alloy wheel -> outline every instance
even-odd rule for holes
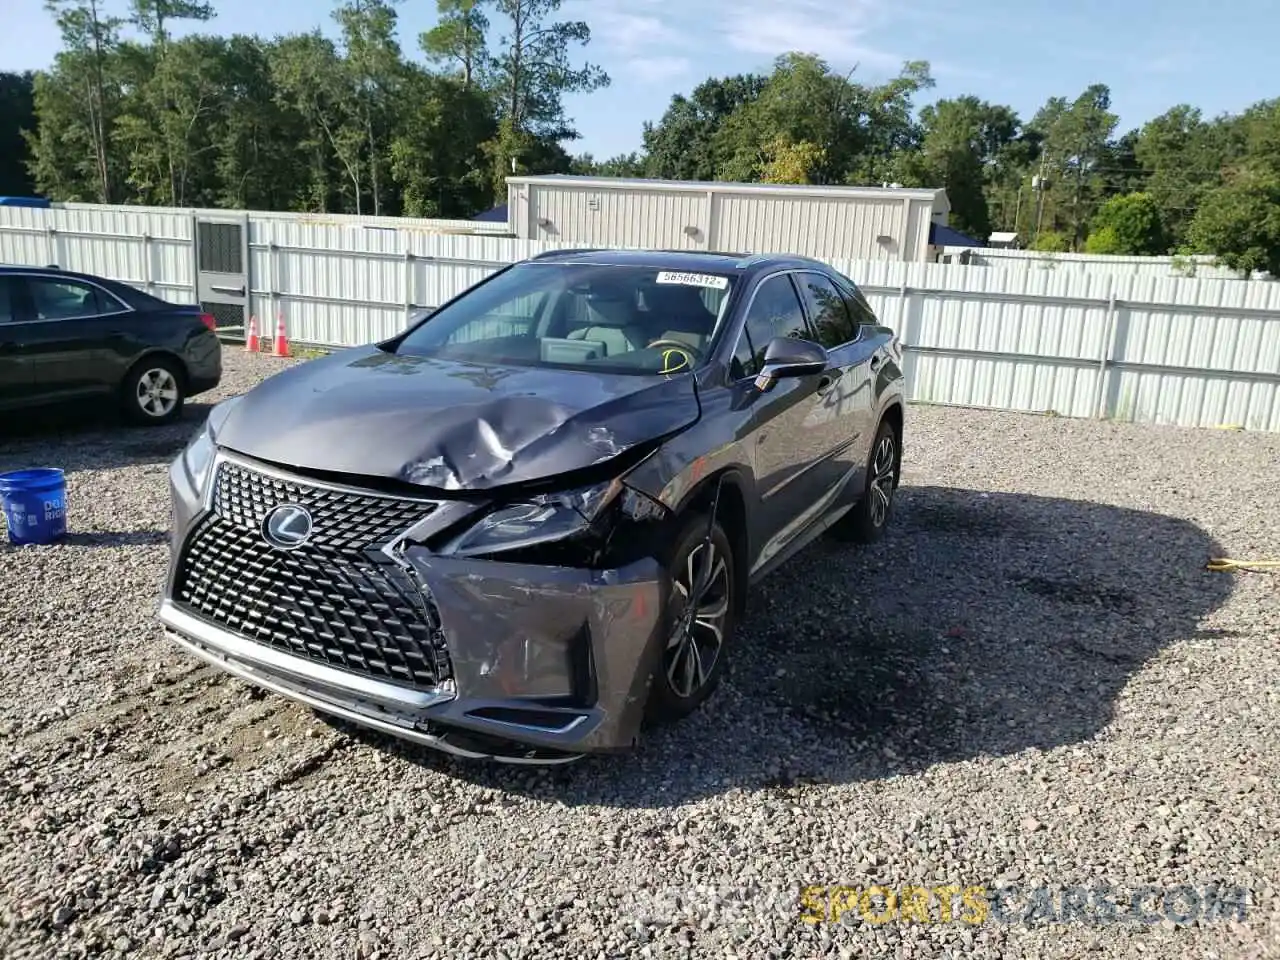
[[[869,508],[872,525],[877,528],[883,526],[889,514],[895,487],[895,454],[894,439],[891,433],[885,432],[876,448],[872,461],[869,494],[870,499]]]
[[[692,697],[704,686],[721,654],[726,623],[730,609],[730,581],[728,565],[713,541],[703,541],[690,551],[684,569],[674,579],[675,626],[666,649],[666,671],[672,692],[682,698]]]
[[[160,367],[147,370],[139,379],[136,390],[136,400],[141,410],[151,418],[160,418],[166,416],[173,410],[179,400],[179,388],[175,377],[171,371]]]

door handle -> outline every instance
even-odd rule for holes
[[[872,356],[870,363],[870,370],[875,371],[880,367],[883,362],[883,358],[879,353]]]
[[[243,297],[245,294],[245,289],[243,286],[239,287],[232,287],[216,285],[209,285],[211,290],[221,293]]]

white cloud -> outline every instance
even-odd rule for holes
[[[589,22],[592,30],[592,40],[610,49],[625,52],[643,51],[651,48],[674,44],[679,41],[679,34],[656,16],[639,15],[609,6],[603,6],[594,12]]]
[[[688,58],[677,56],[653,56],[651,57],[634,57],[628,60],[625,67],[624,76],[628,79],[633,79],[648,83],[658,83],[678,79],[691,72],[692,64]]]
[[[773,0],[753,0],[744,5],[733,4],[735,15],[724,17],[724,31],[731,46],[743,52],[775,56],[790,50],[815,54],[836,65],[851,65],[855,63],[878,69],[896,70],[906,58],[892,52],[883,50],[869,42],[868,34],[882,21],[884,14],[879,5],[868,0],[790,0],[784,6]],[[728,9],[731,0],[716,0]]]
[[[816,54],[840,69],[855,65],[895,73],[907,58],[874,44],[869,36],[895,12],[890,0],[659,0],[576,0],[565,5],[565,14],[585,18],[592,28],[592,48],[623,55],[644,79],[664,80],[684,73],[694,60],[703,64],[720,52],[746,53],[768,60],[790,51]]]

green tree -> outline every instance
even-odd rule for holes
[[[437,0],[439,19],[436,25],[419,36],[419,45],[430,61],[452,65],[460,72],[464,88],[469,90],[477,79],[484,74],[488,65],[487,35],[489,22],[483,11],[481,0]]]
[[[364,138],[345,77],[342,61],[333,42],[316,32],[286,37],[275,45],[272,68],[277,100],[283,109],[299,117],[306,132],[299,144],[308,157],[307,176],[298,178],[297,207],[304,210],[349,209],[359,213],[368,178],[363,156]]]
[[[964,97],[952,100],[943,100],[920,110],[922,136],[918,152],[906,152],[897,179],[913,186],[946,188],[951,207],[951,218],[957,229],[984,240],[992,231],[987,186],[999,182],[1001,160],[1019,131],[1017,117],[1008,108],[993,106],[974,97]]]
[[[39,114],[44,109],[66,126],[42,131],[39,139],[33,141],[33,170],[38,186],[64,183],[82,197],[111,203],[113,195],[113,172],[108,141],[118,105],[119,92],[108,83],[109,60],[118,45],[122,18],[107,15],[100,0],[46,0],[46,8],[53,14],[62,39],[63,50],[55,60],[54,73],[60,76],[36,83],[36,109]],[[91,153],[94,177],[93,194],[68,168],[68,159],[57,154],[81,140]]]
[[[211,4],[189,0],[130,0],[130,16],[128,22],[152,42],[146,49],[130,44],[129,59],[144,66],[142,74],[134,73],[135,83],[128,86],[135,94],[128,112],[117,123],[126,128],[121,134],[125,142],[148,152],[158,150],[162,156],[167,188],[162,191],[154,190],[150,172],[141,174],[151,203],[184,204],[191,161],[191,141],[197,125],[203,120],[210,94],[209,85],[203,82],[194,102],[190,101],[192,75],[181,55],[170,56],[169,24],[177,20],[209,21],[215,16]],[[208,47],[198,50],[199,69],[207,67]],[[135,159],[126,175],[132,180],[139,176],[139,161]],[[181,48],[188,53],[195,52],[191,42]]]
[[[0,73],[0,195],[27,196],[34,192],[34,185],[27,167],[29,156],[25,134],[34,134],[36,123],[34,92],[34,77],[32,73]]]
[[[596,161],[589,152],[575,157],[570,161],[569,173],[582,176],[626,178],[638,178],[646,176],[644,159],[636,152],[616,156],[603,161]]]
[[[763,183],[786,184],[807,184],[813,182],[814,171],[821,167],[825,159],[823,149],[810,141],[793,142],[783,135],[764,145],[764,162],[761,179]]]
[[[758,95],[734,110],[717,129],[713,152],[719,159],[717,177],[729,180],[755,181],[766,175],[772,144],[812,144],[813,167],[806,173],[814,183],[868,183],[892,177],[898,152],[918,142],[919,130],[911,115],[912,96],[933,84],[926,63],[907,63],[898,77],[876,88],[852,82],[851,76],[833,72],[825,61],[813,55],[790,53],[779,57]]]
[[[1240,272],[1247,278],[1257,271],[1266,271],[1274,278],[1280,278],[1280,178],[1274,171],[1253,166],[1239,169],[1230,175],[1228,182],[1205,196],[1189,228],[1188,238],[1193,251],[1214,254],[1222,264]]]
[[[333,17],[340,25],[345,56],[342,62],[343,98],[348,101],[348,109],[359,128],[359,139],[363,140],[364,166],[368,173],[368,185],[374,216],[381,215],[383,203],[381,175],[386,160],[388,129],[402,71],[401,51],[395,38],[397,17],[394,5],[400,0],[352,0],[337,7]],[[357,212],[361,211],[361,197],[358,190],[355,198]],[[347,129],[343,135],[354,140],[354,131]]]
[[[1109,142],[1117,122],[1117,116],[1110,112],[1110,91],[1106,85],[1093,84],[1070,103],[1063,98],[1053,98],[1038,112],[1031,125],[1043,135],[1042,153],[1043,169],[1049,177],[1049,193],[1046,197],[1046,227],[1062,225],[1069,238],[1071,249],[1078,249],[1093,212],[1104,197],[1105,185],[1099,169],[1109,150]]]
[[[767,82],[766,78],[752,73],[702,81],[688,97],[676,94],[658,124],[646,121],[643,128],[645,175],[656,178],[705,181],[715,179],[725,160],[720,154],[718,133],[726,120],[741,108],[757,99]]]
[[[1150,194],[1138,192],[1114,197],[1102,204],[1092,221],[1090,233],[1085,248],[1089,253],[1125,255],[1154,255],[1166,252],[1167,248],[1158,205]]]
[[[1042,252],[1059,253],[1070,252],[1072,240],[1065,232],[1054,230],[1046,230],[1039,233],[1031,245],[1031,249]]]
[[[399,113],[390,149],[390,174],[401,192],[403,213],[417,217],[467,217],[491,202],[492,190],[482,144],[492,139],[498,132],[488,99],[475,87],[456,77],[433,75],[408,66],[401,95],[406,107]]]

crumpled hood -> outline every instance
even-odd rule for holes
[[[630,376],[459,362],[425,357],[392,355],[372,346],[344,351],[287,369],[256,386],[233,405],[217,432],[218,445],[259,459],[297,468],[399,480],[441,490],[478,490],[548,478],[606,461],[641,443],[676,432],[698,420],[699,408],[693,374],[664,377]]]

